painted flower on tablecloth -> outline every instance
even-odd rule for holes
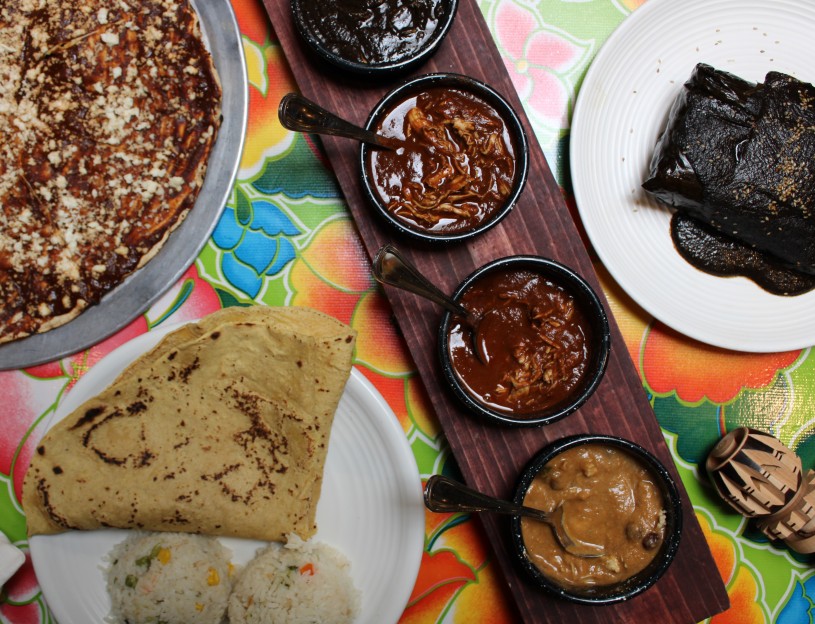
[[[296,250],[290,238],[301,234],[302,230],[280,206],[264,198],[250,199],[239,185],[236,194],[235,206],[227,205],[212,235],[212,240],[223,253],[221,260],[221,270],[228,283],[248,298],[253,300],[261,293],[266,277],[278,274],[296,257]]]
[[[489,613],[491,624],[513,623],[517,618],[511,599],[492,561],[486,545],[488,541],[484,535],[480,525],[459,514],[434,513],[427,511],[426,516],[426,545],[418,577],[401,623],[426,622],[430,623],[451,622],[464,624],[470,620],[472,613]]]
[[[775,621],[776,624],[793,624],[806,623],[815,621],[815,576],[809,576],[806,580],[802,579],[796,579],[790,596],[786,603],[781,610]]]
[[[697,514],[697,518],[720,575],[726,587],[731,607],[727,610],[710,618],[710,624],[763,624],[769,620],[762,607],[766,602],[762,586],[751,566],[742,561],[740,550],[736,549],[737,536],[725,534],[724,530],[714,529],[706,515]]]
[[[564,31],[542,22],[535,13],[516,3],[504,1],[497,4],[491,28],[512,81],[541,142],[546,144],[542,137],[544,132],[551,137],[557,137],[561,131],[568,128],[570,115],[575,95],[575,85],[589,61],[593,52],[592,42],[578,40]]]
[[[264,9],[263,3],[256,0],[231,0],[231,2],[240,31],[243,37],[254,43],[262,45],[266,43],[273,35],[268,16]]]
[[[277,158],[291,147],[293,136],[281,126],[277,118],[277,108],[283,95],[295,89],[295,82],[284,60],[282,51],[273,34],[270,23],[261,3],[256,0],[235,0],[233,4],[242,35],[242,43],[247,70],[249,103],[245,143],[240,165],[239,178],[243,180],[251,179],[262,172],[269,158]]]

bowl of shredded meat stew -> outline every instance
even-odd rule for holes
[[[360,166],[363,189],[369,202],[383,219],[401,235],[427,242],[453,242],[469,239],[493,227],[508,216],[518,199],[526,182],[529,156],[527,138],[520,120],[508,102],[494,89],[481,81],[458,74],[426,74],[405,82],[391,91],[375,106],[366,123],[368,129],[404,142],[398,149],[384,149],[363,144],[360,153]]]
[[[543,257],[519,255],[497,259],[476,270],[459,285],[452,297],[469,312],[466,318],[447,312],[442,319],[438,336],[438,344],[441,367],[449,388],[470,412],[495,424],[513,426],[541,426],[566,417],[582,406],[598,388],[604,376],[610,352],[610,333],[608,317],[598,296],[586,280],[564,264]]]

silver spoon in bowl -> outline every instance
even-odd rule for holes
[[[379,249],[373,260],[372,272],[375,279],[380,283],[396,287],[419,295],[440,305],[453,314],[461,319],[463,323],[471,332],[473,345],[477,358],[484,364],[488,364],[490,360],[486,342],[479,330],[481,322],[490,315],[491,309],[481,316],[472,312],[443,292],[431,282],[408,260],[401,253],[393,244],[387,244]]]
[[[481,318],[467,309],[433,284],[408,260],[401,253],[393,244],[386,244],[379,249],[374,258],[372,265],[372,274],[378,282],[417,294],[440,305],[453,314],[462,319],[473,335],[473,342],[477,357],[486,364],[489,360],[484,341],[479,339],[478,328]]]
[[[394,137],[387,137],[358,126],[339,117],[312,101],[297,93],[288,93],[282,99],[278,108],[278,117],[282,125],[287,129],[299,132],[330,135],[353,139],[385,149],[396,150],[406,145],[402,140]]]
[[[544,523],[550,526],[557,541],[570,554],[583,558],[594,558],[602,556],[604,552],[603,547],[585,542],[570,535],[563,521],[563,506],[558,506],[551,513],[492,497],[472,489],[459,482],[442,475],[433,475],[427,481],[424,493],[425,506],[430,510],[436,512],[490,512],[527,517]]]
[[[380,248],[373,259],[372,272],[375,279],[380,283],[396,287],[417,294],[438,304],[455,315],[464,318],[471,326],[476,324],[479,319],[451,297],[446,294],[433,284],[392,244],[386,244]]]

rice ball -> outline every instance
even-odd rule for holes
[[[191,534],[157,532],[153,533],[135,533],[114,547],[109,556],[110,565],[107,570],[107,587],[113,606],[108,619],[111,624],[143,624],[159,622],[170,624],[220,624],[224,618],[232,586],[230,552],[215,538]]]
[[[317,542],[305,542],[293,534],[286,545],[274,543],[258,552],[237,577],[229,601],[228,612],[230,624],[344,624],[353,622],[358,615],[360,596],[351,579],[349,562],[342,553],[327,545]]]

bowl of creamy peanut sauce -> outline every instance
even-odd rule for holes
[[[516,488],[515,502],[548,511],[562,506],[564,527],[573,538],[599,547],[601,555],[589,558],[579,557],[565,551],[556,540],[549,526],[526,518],[512,517],[512,538],[519,562],[531,579],[544,589],[570,601],[588,604],[605,604],[629,599],[652,587],[669,567],[678,549],[682,524],[682,506],[675,482],[662,463],[643,447],[619,437],[595,434],[582,434],[561,439],[542,449],[527,465]]]

